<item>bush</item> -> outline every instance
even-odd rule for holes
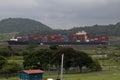
[[[9,51],[7,48],[0,48],[0,55],[6,57],[10,57],[11,55],[10,49]]]
[[[94,60],[92,64],[89,66],[90,70],[95,71],[101,71],[102,69],[98,61],[99,60]]]
[[[0,70],[7,62],[7,60],[2,56],[0,56]]]
[[[8,62],[10,63],[6,63],[1,70],[1,73],[16,73],[21,70],[22,70],[22,65],[21,67],[18,63],[14,62]]]

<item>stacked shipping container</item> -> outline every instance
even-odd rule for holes
[[[108,42],[109,39],[108,36],[96,36],[93,34],[88,34],[84,31],[80,31],[82,32],[79,32],[75,34],[69,35],[60,34],[48,35],[50,36],[46,35],[32,35],[21,37],[15,37],[15,40],[21,42],[19,41],[23,42],[22,41],[37,42],[41,43],[44,42],[53,42],[57,43],[58,41],[58,43],[61,42],[70,42],[68,43],[72,42],[70,43],[77,42],[87,42],[85,43],[92,42]],[[12,42],[14,39],[11,39]]]

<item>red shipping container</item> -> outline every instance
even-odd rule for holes
[[[81,42],[82,41],[86,41],[85,40],[86,35],[85,34],[81,34],[80,37]]]
[[[18,41],[22,41],[24,39],[22,37],[18,37],[16,38]]]
[[[99,42],[108,42],[108,37],[106,36],[100,36],[98,39]]]

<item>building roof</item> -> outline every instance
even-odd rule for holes
[[[22,71],[28,74],[32,74],[43,73],[45,71],[41,70],[24,70]]]

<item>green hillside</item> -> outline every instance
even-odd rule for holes
[[[7,18],[9,19],[4,19],[0,21],[0,33],[6,33],[17,32],[23,35],[26,34],[35,34],[33,33],[42,34],[72,34],[77,32],[80,31],[84,30],[85,31],[88,33],[94,33],[98,35],[102,35],[115,36],[120,36],[120,22],[119,22],[115,24],[101,25],[97,25],[97,24],[92,26],[88,26],[80,27],[82,26],[75,27],[71,29],[67,30],[57,29],[59,30],[54,30],[47,26],[46,25],[34,20],[22,18]]]
[[[96,25],[98,24],[91,26],[79,27],[75,27],[69,30],[69,32],[75,32],[79,31],[84,30],[88,33],[94,33],[99,35],[103,35],[114,36],[120,36],[120,22],[116,24],[102,25]]]
[[[4,33],[17,32],[27,32],[35,30],[41,30],[39,31],[49,30],[53,30],[51,28],[37,21],[29,19],[21,18],[7,18],[9,19],[4,19],[0,21],[0,33]]]
[[[42,23],[31,19],[21,18],[7,18],[9,19],[4,19],[0,21],[0,41],[4,41],[10,39],[13,35],[18,34],[16,35],[21,35],[36,34],[45,34],[49,35],[54,34],[73,34],[79,31],[85,30],[83,31],[86,31],[89,35],[89,33],[93,33],[99,36],[102,35],[106,35],[112,38],[109,38],[113,41],[120,41],[120,22],[119,22],[115,24],[101,25],[96,25],[98,24],[91,26],[85,26],[83,27],[79,26],[66,30],[58,29],[56,30],[49,27],[44,24],[42,24]]]
[[[113,36],[120,37],[120,22],[115,24],[101,25],[97,25],[97,24],[92,26],[88,26],[80,27],[80,26],[72,28],[67,30],[61,30],[63,29],[54,30],[56,29],[47,31],[46,32],[37,30],[33,32],[29,32],[31,33],[35,34],[33,33],[35,32],[39,34],[73,34],[79,31],[85,30],[83,31],[85,31],[89,34],[92,33],[96,35],[96,36],[105,35],[112,37]]]

